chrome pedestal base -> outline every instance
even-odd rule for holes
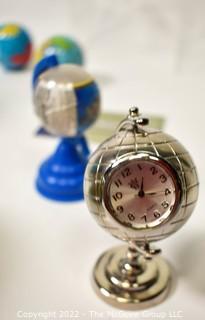
[[[129,251],[131,250],[126,246],[119,246],[111,249],[102,254],[97,261],[93,271],[94,288],[98,295],[106,302],[116,307],[123,309],[131,309],[136,310],[150,307],[163,301],[169,292],[171,280],[171,275],[169,267],[165,261],[161,257],[157,256],[147,260],[140,254]]]

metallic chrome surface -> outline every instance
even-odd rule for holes
[[[77,134],[79,126],[85,126],[95,121],[98,115],[100,107],[100,102],[97,98],[90,107],[88,112],[86,112],[84,118],[81,118],[81,123],[78,123],[77,97],[76,96],[75,89],[91,84],[93,82],[93,78],[80,66],[69,64],[65,64],[53,68],[46,71],[41,74],[38,79],[37,84],[34,90],[34,102],[36,114],[38,115],[42,122],[44,127],[50,132],[55,135],[64,136],[73,136]]]
[[[161,250],[151,248],[150,243],[167,237],[181,228],[191,215],[197,201],[199,184],[196,169],[192,159],[187,150],[173,137],[163,132],[143,127],[148,122],[139,117],[138,109],[132,109],[129,116],[121,122],[115,134],[100,145],[90,158],[85,172],[84,187],[85,200],[90,211],[100,226],[118,238],[128,242],[129,247],[118,247],[105,252],[98,260],[93,271],[93,281],[96,292],[107,302],[118,307],[128,309],[139,309],[149,307],[159,303],[164,300],[170,289],[171,277],[170,269],[163,259],[158,256]],[[122,173],[123,164],[129,167],[130,163],[136,163],[140,161],[154,162],[160,168],[166,169],[167,180],[172,187],[172,206],[161,216],[153,220],[153,215],[150,223],[145,222],[143,226],[136,218],[135,223],[127,223],[127,217],[116,217],[116,210],[112,204],[110,188],[113,176],[117,178],[116,172]],[[144,189],[144,178],[140,177],[141,181],[137,188],[137,197],[145,197],[147,192],[152,194],[159,193],[156,182],[151,191]],[[142,202],[136,201],[134,205],[136,213],[141,211]],[[119,213],[128,215],[126,211],[123,202],[123,210]],[[119,180],[113,180],[113,183],[123,186]],[[125,187],[128,187],[125,175]],[[129,192],[124,195],[129,198]],[[136,171],[130,170],[131,174]]]
[[[187,221],[194,209],[198,195],[198,187],[199,183],[196,168],[190,155],[180,142],[171,136],[163,132],[143,127],[143,132],[136,131],[131,122],[126,119],[125,123],[121,123],[120,128],[115,134],[100,145],[90,158],[86,170],[84,182],[84,189],[85,197],[89,210],[100,225],[114,236],[126,241],[132,240],[137,241],[142,243],[146,241],[154,241],[162,239],[177,231]],[[140,230],[135,230],[124,226],[115,220],[107,209],[108,206],[104,204],[106,178],[112,169],[120,166],[122,162],[130,161],[131,158],[145,154],[149,157],[155,157],[170,167],[170,170],[174,172],[180,187],[180,202],[177,208],[177,211],[173,211],[168,220],[161,224],[154,227]]]
[[[129,251],[125,245],[120,247],[116,247],[109,250],[102,254],[97,261],[93,271],[93,285],[96,292],[104,301],[116,307],[120,307],[122,309],[131,309],[136,310],[151,307],[163,301],[169,293],[171,284],[171,272],[166,262],[158,256],[148,261],[143,258],[142,256],[134,257],[136,259],[131,260]]]

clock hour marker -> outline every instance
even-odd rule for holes
[[[119,189],[120,185],[122,185],[122,183],[120,179],[118,179],[114,182],[115,184]]]
[[[163,208],[168,208],[169,204],[167,201],[163,201],[161,204]]]
[[[141,218],[142,220],[143,218],[146,223],[147,221],[147,215],[143,215]]]
[[[171,190],[168,188],[166,188],[165,191],[165,195],[171,194]]]
[[[152,166],[150,169],[150,170],[152,173],[154,175],[158,173],[158,169],[157,171],[156,167]]]
[[[128,218],[130,221],[134,221],[135,219],[135,218],[134,214],[130,213],[128,214]]]
[[[123,206],[117,206],[116,208],[119,213],[122,213],[124,211]]]
[[[163,174],[161,176],[160,174],[160,178],[159,176],[161,182],[164,183],[167,181],[167,177]]]
[[[160,216],[160,212],[156,210],[153,212],[155,218],[159,218]]]
[[[129,167],[127,167],[121,171],[121,174],[123,178],[127,178],[126,177],[131,175],[131,171]]]
[[[116,194],[112,196],[115,201],[116,201],[122,198],[122,193],[120,192],[116,192]]]

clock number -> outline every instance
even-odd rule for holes
[[[164,183],[167,181],[167,177],[163,174],[161,176],[160,174],[160,178],[159,176],[161,182]]]
[[[165,195],[171,194],[171,190],[167,188],[165,190]]]
[[[151,167],[150,170],[152,173],[152,175],[154,175],[158,173],[158,171],[155,167]]]
[[[115,201],[116,201],[122,198],[122,193],[121,192],[117,192],[116,194],[112,196]]]
[[[117,206],[116,208],[119,213],[122,213],[124,211],[123,206]]]
[[[163,201],[161,204],[164,209],[168,208],[169,204],[167,201]]]
[[[128,214],[128,218],[130,221],[134,221],[135,220],[135,216],[131,213]]]
[[[146,220],[144,221],[147,222],[147,217],[148,216],[144,215],[140,218],[142,219]]]
[[[153,213],[155,218],[159,218],[160,216],[160,212],[158,211],[154,211],[154,213]]]
[[[135,189],[139,189],[139,184],[137,178],[135,178],[131,180],[128,184],[130,187],[130,188]]]
[[[118,180],[114,181],[115,184],[119,189],[120,185],[122,185],[121,180],[120,179],[116,179]]]
[[[131,172],[129,167],[125,168],[125,169],[121,171],[121,174],[123,178],[127,178],[126,177],[131,175]]]

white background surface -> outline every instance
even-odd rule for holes
[[[198,168],[201,183],[199,200],[196,210],[187,224],[178,233],[158,244],[163,248],[163,254],[173,264],[178,276],[178,283],[174,294],[162,304],[143,313],[121,313],[105,304],[94,293],[90,285],[90,277],[92,266],[99,255],[105,250],[115,244],[121,244],[96,225],[83,202],[72,204],[61,204],[48,201],[37,194],[33,185],[39,163],[53,151],[57,141],[52,139],[36,138],[33,133],[39,123],[32,110],[31,86],[31,69],[18,73],[10,73],[0,70],[0,243],[0,320],[10,320],[23,318],[23,314],[17,311],[36,313],[44,311],[44,316],[38,315],[36,319],[46,319],[46,312],[56,312],[56,317],[47,319],[60,319],[60,310],[78,310],[82,319],[92,319],[90,311],[102,312],[92,318],[93,319],[119,319],[125,319],[129,317],[141,319],[159,317],[169,318],[169,312],[181,311],[184,319],[204,319],[205,287],[205,220],[202,208],[205,188],[204,151],[205,127],[204,123],[205,85],[205,1],[174,0],[156,1],[138,0],[114,0],[36,1],[26,0],[22,1],[0,0],[0,21],[19,21],[28,27],[37,46],[50,35],[61,33],[70,35],[79,40],[86,52],[86,67],[96,78],[101,86],[103,111],[126,111],[130,105],[138,105],[143,112],[163,115],[167,118],[166,131],[177,137],[191,152]]]

